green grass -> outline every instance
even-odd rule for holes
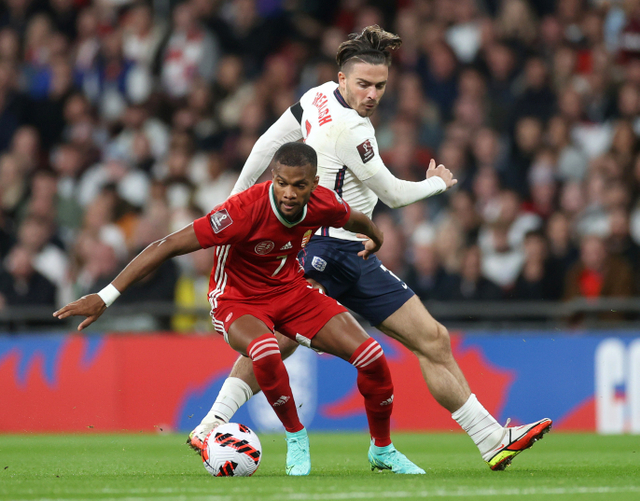
[[[262,435],[263,461],[257,473],[252,478],[212,478],[204,469],[199,458],[184,445],[185,436],[136,434],[122,435],[0,435],[0,500],[64,499],[165,500],[271,500],[275,501],[401,499],[405,500],[426,498],[471,500],[475,499],[614,500],[640,500],[640,436],[598,436],[590,434],[565,434],[552,432],[530,450],[518,456],[505,472],[492,472],[481,460],[477,451],[465,434],[394,434],[394,444],[428,472],[422,476],[407,476],[370,472],[366,458],[367,438],[364,434],[311,434],[312,472],[309,477],[287,477],[284,473],[285,444],[282,435]]]

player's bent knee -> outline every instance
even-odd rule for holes
[[[451,344],[449,332],[447,328],[439,322],[435,321],[429,330],[428,335],[421,338],[416,342],[416,346],[412,350],[417,357],[424,358],[434,363],[439,363],[451,357]]]
[[[287,358],[293,354],[296,350],[298,348],[299,344],[291,339],[281,335],[277,336],[277,338],[279,347],[283,360]]]

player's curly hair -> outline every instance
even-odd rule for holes
[[[341,71],[349,61],[360,61],[375,65],[380,64],[384,64],[388,66],[391,64],[391,51],[399,48],[402,43],[401,39],[398,35],[385,31],[377,25],[373,25],[365,28],[360,34],[354,33],[350,34],[348,40],[340,44],[336,57],[336,61]]]

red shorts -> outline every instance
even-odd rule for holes
[[[312,339],[324,326],[330,319],[339,314],[348,311],[341,304],[309,285],[305,282],[284,294],[278,294],[266,295],[248,302],[218,300],[217,306],[211,313],[215,329],[224,336],[228,343],[228,330],[232,323],[243,315],[250,315],[264,322],[270,330],[280,332],[295,341],[309,347]]]

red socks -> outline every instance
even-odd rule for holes
[[[370,338],[356,349],[348,362],[358,368],[357,385],[365,400],[365,406],[370,432],[376,446],[383,447],[391,444],[390,433],[390,418],[393,406],[393,385],[389,369],[382,348],[373,338]]]
[[[303,426],[299,419],[289,382],[289,378],[281,356],[276,338],[271,332],[261,336],[249,344],[247,352],[253,363],[254,374],[261,389],[287,431],[291,433],[302,430]]]

